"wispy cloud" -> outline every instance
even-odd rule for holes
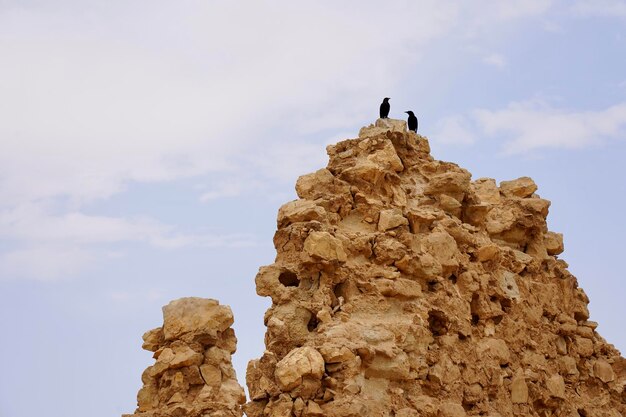
[[[447,144],[470,144],[474,143],[476,139],[475,134],[473,131],[472,121],[465,116],[461,115],[454,116],[450,116],[442,119],[438,122],[431,140]]]
[[[587,0],[579,0],[572,5],[570,10],[574,15],[582,17],[603,17],[626,18],[626,1],[620,0],[595,0],[591,1]]]
[[[555,108],[540,102],[530,101],[510,104],[507,108],[494,111],[481,109],[474,112],[474,116],[480,129],[486,134],[492,136],[502,136],[506,141],[503,150],[506,154],[522,153],[543,148],[554,148],[575,149],[598,144],[607,139],[614,139],[622,137],[626,134],[626,103],[621,103],[602,110],[584,111],[579,111]]]
[[[114,244],[133,242],[143,243],[162,250],[172,250],[189,247],[215,248],[220,247],[236,248],[253,246],[257,244],[255,236],[247,234],[187,234],[177,231],[175,227],[147,218],[121,218],[101,216],[93,216],[78,212],[72,212],[59,215],[52,215],[44,211],[37,205],[27,205],[0,212],[0,236],[3,240],[11,242],[15,248],[0,254],[0,279],[25,278],[48,281],[70,277],[81,272],[92,264],[125,255],[112,249]]]
[[[506,60],[504,56],[500,54],[493,53],[483,58],[484,63],[498,68],[502,68],[506,66]]]
[[[386,9],[375,2],[358,2],[359,13],[354,13],[355,3],[317,2],[303,4],[247,2],[243,4],[191,2],[183,6],[162,1],[130,3],[124,6],[67,0],[50,7],[40,2],[3,3],[0,7],[0,127],[0,238],[13,246],[2,255],[6,266],[17,265],[32,251],[42,254],[41,259],[58,259],[58,275],[107,257],[101,246],[135,241],[158,248],[193,246],[247,245],[252,238],[244,236],[189,235],[148,215],[129,218],[87,214],[85,207],[124,192],[130,184],[171,181],[189,178],[214,178],[210,185],[199,191],[199,200],[206,202],[239,195],[286,181],[293,182],[298,175],[324,165],[324,156],[306,138],[319,132],[356,131],[355,125],[370,121],[372,103],[398,86],[433,43],[452,34],[473,39],[522,19],[542,16],[551,6],[551,0],[530,0],[514,7],[491,0],[481,0],[479,8],[454,1],[429,0]],[[51,199],[69,202],[53,211],[47,209]],[[63,248],[57,257],[50,247]],[[447,132],[455,134],[451,124]]]
[[[626,137],[626,103],[619,103],[606,109],[581,111],[554,107],[541,99],[510,103],[507,107],[498,110],[476,109],[465,115],[451,116],[439,122],[440,128],[435,135],[435,140],[440,137],[442,143],[470,143],[478,138],[496,138],[502,142],[502,151],[506,154],[520,154],[542,149],[578,149],[603,143],[607,140],[620,139]]]
[[[48,246],[32,246],[22,249],[14,249],[0,254],[0,280],[23,279],[42,281],[54,281],[70,277],[82,272],[96,261],[98,257],[93,251],[73,246],[73,247],[46,245]]]

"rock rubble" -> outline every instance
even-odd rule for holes
[[[563,235],[549,231],[546,222],[550,202],[536,195],[537,185],[528,177],[499,183],[490,178],[471,179],[471,173],[455,164],[432,159],[427,139],[407,130],[403,121],[385,119],[360,130],[359,137],[328,146],[329,166],[299,178],[295,187],[299,198],[280,207],[274,243],[278,254],[273,264],[261,268],[256,278],[257,294],[272,298],[272,305],[265,315],[267,349],[261,358],[249,362],[246,379],[251,400],[243,407],[249,417],[308,417],[525,416],[626,416],[626,361],[613,346],[604,341],[589,318],[588,299],[558,255],[563,251]]]
[[[230,307],[221,305],[216,300],[197,298],[183,298],[171,302],[163,308],[163,326],[146,332],[143,336],[143,348],[154,353],[155,364],[147,368],[142,375],[143,386],[137,395],[138,407],[135,413],[124,417],[138,416],[143,417],[242,417],[241,405],[245,402],[245,392],[237,381],[231,362],[231,356],[236,350],[236,337],[232,328],[233,316]]]

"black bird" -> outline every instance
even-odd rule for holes
[[[418,126],[418,120],[417,118],[412,111],[406,111],[405,113],[409,114],[408,119],[408,129],[412,131],[417,132]]]
[[[388,116],[390,109],[390,105],[388,101],[391,98],[384,98],[383,102],[381,103],[379,112],[380,118],[384,119],[389,117]]]

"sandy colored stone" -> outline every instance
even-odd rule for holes
[[[347,260],[347,256],[344,250],[342,242],[327,232],[311,232],[306,239],[304,243],[304,249],[306,253],[312,257],[331,262],[344,262]]]
[[[528,398],[529,394],[528,391],[528,387],[525,380],[524,374],[521,372],[517,372],[513,378],[511,382],[511,400],[513,404],[523,404],[528,402]]]
[[[395,149],[392,144],[393,143],[387,141],[382,148],[372,153],[367,156],[367,160],[372,162],[376,165],[384,169],[388,169],[394,171],[402,171],[404,168],[401,160],[398,156]]]
[[[443,417],[464,417],[467,415],[462,405],[454,402],[447,401],[447,402],[442,403],[440,407],[438,416]]]
[[[501,201],[500,192],[498,188],[494,179],[488,178],[480,178],[475,181],[471,183],[472,189],[482,204],[499,204]]]
[[[144,333],[142,337],[143,341],[142,348],[149,351],[155,352],[162,343],[164,337],[162,327],[157,327],[159,328],[152,329]]]
[[[604,360],[597,360],[593,366],[594,375],[603,382],[606,383],[613,381],[615,377],[613,370],[610,364]]]
[[[409,223],[407,218],[403,216],[401,209],[390,209],[381,211],[378,224],[378,230],[384,231],[398,227],[404,225],[408,225]]]
[[[219,333],[224,331],[232,325],[234,320],[231,309],[227,306],[222,306],[215,300],[192,297],[178,299],[171,302],[163,308],[163,317],[164,319],[163,330],[165,340],[168,341],[179,338],[189,340],[196,338],[214,338]]]
[[[546,248],[548,255],[558,255],[564,251],[563,234],[559,233],[551,232],[547,232],[544,237],[544,244]]]
[[[273,264],[261,267],[255,279],[257,294],[271,298],[271,305],[262,319],[267,328],[263,356],[249,362],[245,378],[250,396],[247,404],[230,363],[236,347],[231,311],[213,300],[183,299],[164,307],[164,326],[144,333],[143,347],[154,352],[155,363],[143,373],[136,414],[148,417],[182,416],[217,417],[240,416],[243,409],[248,417],[481,416],[625,416],[626,359],[597,333],[597,324],[589,319],[588,298],[560,256],[563,251],[563,235],[549,230],[547,220],[550,201],[537,195],[537,186],[528,176],[499,184],[487,177],[472,181],[470,172],[453,163],[433,159],[427,139],[406,129],[405,121],[386,119],[361,129],[359,137],[327,146],[329,165],[296,180],[297,199],[279,208],[274,244],[277,252]]]
[[[431,158],[427,139],[406,130],[403,121],[381,120],[361,130],[360,137],[327,146],[328,166],[298,179],[296,189],[301,201],[283,206],[274,242],[277,252],[273,265],[262,267],[256,279],[257,292],[273,301],[264,318],[267,328],[265,354],[249,364],[247,381],[251,399],[246,406],[247,417],[304,416],[344,417],[351,416],[451,416],[482,415],[491,417],[569,415],[583,409],[587,416],[626,412],[623,402],[623,377],[608,364],[621,363],[619,353],[602,339],[589,319],[588,299],[563,261],[556,256],[562,253],[562,236],[548,229],[547,218],[550,202],[538,196],[536,183],[526,177],[497,184],[489,177],[471,181],[471,173],[455,164]],[[311,360],[301,349],[315,351],[318,373],[311,372]]]
[[[280,227],[285,227],[292,223],[312,221],[323,221],[326,216],[326,212],[324,208],[309,200],[300,199],[302,200],[296,200],[285,204],[279,209],[277,222]]]
[[[144,333],[144,348],[155,352],[155,364],[146,369],[142,377],[143,386],[137,394],[138,406],[133,416],[156,417],[191,415],[195,416],[212,415],[224,417],[242,417],[242,406],[246,400],[244,391],[237,381],[231,362],[231,355],[235,350],[236,339],[230,325],[234,321],[229,307],[220,305],[216,300],[196,298],[184,298],[173,301],[163,308],[164,326]]]
[[[558,398],[565,398],[565,385],[563,377],[560,375],[556,374],[549,377],[546,381],[546,386],[551,396]]]
[[[324,372],[324,360],[322,356],[316,349],[309,347],[302,347],[293,350],[277,364],[275,373],[276,379],[282,390],[289,391],[295,388],[304,382],[305,378],[320,379]]]
[[[379,135],[384,134],[388,131],[402,132],[402,133],[406,132],[407,128],[405,120],[398,120],[389,118],[383,119],[378,118],[375,123],[370,125],[366,127],[361,128],[358,134],[359,138],[363,138],[379,136]]]
[[[534,181],[528,177],[521,177],[517,179],[509,181],[502,181],[500,184],[500,190],[503,195],[507,197],[518,197],[523,198],[530,197],[538,188]]]

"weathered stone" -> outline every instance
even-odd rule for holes
[[[556,374],[549,377],[546,381],[546,386],[551,396],[554,397],[564,399],[565,397],[565,384],[562,376]]]
[[[528,177],[502,182],[498,188],[493,179],[483,178],[470,182],[471,174],[455,164],[432,159],[428,139],[407,130],[404,120],[382,119],[360,131],[359,137],[328,146],[329,166],[299,178],[295,186],[299,198],[279,208],[274,244],[278,252],[274,264],[260,268],[255,280],[258,295],[271,297],[272,305],[264,316],[266,349],[261,358],[249,361],[246,378],[251,400],[247,403],[230,361],[237,347],[231,310],[215,301],[195,298],[178,299],[163,308],[164,324],[143,335],[143,348],[154,353],[155,363],[144,371],[135,415],[146,417],[240,417],[244,408],[249,417],[350,417],[359,416],[434,417],[548,415],[626,416],[625,391],[626,360],[596,332],[598,324],[589,320],[588,299],[559,255],[563,252],[563,235],[549,231],[546,220],[551,202],[536,195],[537,185]]]
[[[368,362],[365,372],[366,377],[371,378],[382,378],[390,380],[405,380],[410,379],[410,364],[407,354],[403,352],[399,352],[391,358],[381,355],[376,355],[372,360]]]
[[[163,308],[164,326],[144,333],[144,348],[155,352],[156,363],[145,371],[142,377],[144,385],[139,391],[137,397],[138,408],[133,415],[145,417],[154,417],[192,415],[196,416],[209,415],[228,417],[242,417],[242,406],[245,401],[245,394],[242,387],[237,382],[230,355],[236,349],[230,345],[236,342],[234,332],[229,327],[233,320],[230,308],[219,304],[216,300],[193,298],[184,298],[173,301]]]
[[[467,415],[462,405],[448,401],[441,404],[439,411],[439,417],[464,417]]]
[[[510,353],[507,345],[505,341],[501,339],[491,338],[486,338],[478,342],[477,349],[477,355],[482,358],[489,357],[495,359],[499,365],[505,365],[510,363]]]
[[[144,342],[142,345],[142,348],[149,351],[155,352],[158,348],[163,342],[164,335],[163,334],[163,328],[159,327],[145,332],[142,338]]]
[[[164,337],[167,342],[177,338],[183,338],[187,340],[191,340],[199,338],[215,338],[219,332],[223,332],[233,324],[233,317],[231,309],[227,306],[222,306],[215,300],[191,297],[187,298],[182,298],[171,302],[163,308],[164,323],[163,328]]]
[[[459,253],[457,244],[453,237],[448,233],[444,231],[437,231],[432,233],[431,233],[423,240],[423,244],[425,251],[432,255],[439,263],[443,269],[443,273],[447,274],[456,270],[459,264]]]
[[[324,208],[309,200],[295,200],[284,205],[279,209],[277,222],[279,227],[285,227],[293,223],[299,222],[316,221],[323,221],[326,216],[326,212]]]
[[[391,142],[386,141],[382,148],[374,152],[367,156],[367,159],[375,164],[380,167],[386,170],[398,171],[402,171],[404,168],[401,161],[396,152]]]
[[[513,404],[523,404],[528,402],[528,389],[523,372],[517,372],[513,378],[511,382],[511,400]]]
[[[613,381],[615,377],[613,370],[610,364],[604,360],[596,360],[593,366],[593,371],[595,376],[603,382],[606,383]]]
[[[500,193],[496,184],[495,180],[490,178],[480,178],[470,184],[472,189],[479,199],[480,203],[485,204],[500,204],[501,200]]]
[[[499,274],[500,287],[506,296],[511,299],[516,300],[520,299],[520,292],[516,280],[517,275],[509,271],[504,271]]]
[[[476,254],[478,260],[482,262],[489,261],[495,259],[500,252],[500,248],[496,245],[491,244],[479,248]]]
[[[451,197],[455,198],[459,202],[463,201],[465,194],[469,191],[471,174],[465,170],[457,171],[456,170],[434,175],[430,179],[430,180],[423,192],[427,195],[433,195],[446,194]]]
[[[381,294],[388,297],[411,298],[418,298],[422,293],[421,287],[419,283],[406,279],[399,278],[397,279],[386,279],[382,278],[375,281],[374,285],[377,287]]]
[[[391,209],[387,210],[381,211],[378,224],[378,230],[384,231],[398,227],[404,225],[408,225],[409,223],[407,218],[403,216],[401,209]]]
[[[453,163],[434,160],[428,153],[427,139],[406,130],[404,122],[384,119],[361,131],[361,137],[327,146],[329,161],[327,168],[299,178],[295,188],[300,199],[281,207],[274,242],[278,254],[272,265],[261,268],[255,280],[258,294],[271,297],[272,304],[264,317],[266,350],[260,359],[250,361],[246,375],[251,401],[244,407],[249,417],[448,416],[481,415],[493,417],[528,415],[625,415],[620,354],[600,337],[589,320],[588,300],[563,260],[556,258],[562,251],[562,236],[549,231],[546,219],[551,202],[536,195],[537,187],[528,177],[496,185],[492,179],[471,180],[471,174]],[[221,377],[220,393],[225,391],[227,374],[222,367],[205,367],[225,362],[212,352],[195,372],[215,385]],[[173,370],[165,365],[145,374],[145,383],[157,386],[156,374],[167,379]],[[198,397],[212,399],[221,395],[205,382]],[[194,376],[188,371],[184,384]],[[147,339],[159,340],[157,332]],[[174,355],[162,349],[161,355]]]
[[[389,131],[395,132],[399,132],[404,133],[407,129],[406,122],[403,120],[389,119],[391,118],[380,119],[380,118],[375,121],[375,123],[365,127],[362,127],[359,132],[359,138],[375,137],[384,134]]]
[[[321,353],[326,364],[330,364],[346,362],[354,359],[355,357],[354,353],[351,350],[344,346],[340,347],[331,345],[325,345],[320,348],[320,353]]]
[[[551,232],[547,232],[544,236],[544,244],[546,248],[548,255],[557,255],[563,252],[564,248],[563,239],[563,235],[560,233]]]
[[[304,250],[311,257],[330,262],[345,262],[347,259],[346,251],[345,253],[342,242],[327,232],[311,232],[306,239],[304,243]]]
[[[509,181],[502,181],[500,184],[500,190],[503,195],[507,197],[517,197],[524,198],[529,197],[536,191],[538,187],[531,178],[527,177],[521,177],[517,179]]]
[[[309,347],[303,347],[294,349],[276,365],[275,376],[280,388],[286,391],[290,391],[303,383],[305,378],[310,378],[320,380],[324,372],[324,360],[322,356],[316,349]]]

